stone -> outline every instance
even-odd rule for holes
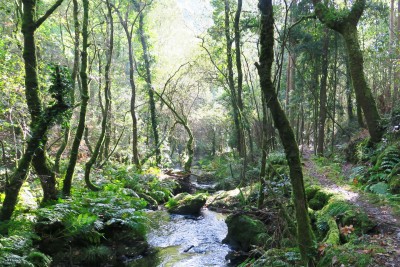
[[[203,194],[191,195],[187,193],[181,193],[177,195],[174,198],[170,199],[166,205],[167,210],[172,213],[181,214],[185,214],[189,215],[193,214],[199,214],[201,209],[204,205],[206,202],[207,198],[206,194]]]

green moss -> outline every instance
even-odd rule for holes
[[[182,214],[198,214],[205,203],[207,199],[207,198],[206,194],[198,194],[194,196],[187,193],[182,193],[177,195],[173,198],[169,200],[166,206],[169,212],[173,213]]]
[[[328,221],[329,230],[327,235],[323,242],[324,243],[330,245],[338,245],[340,242],[340,233],[338,227],[334,218],[330,218]]]
[[[309,207],[314,210],[320,210],[325,206],[329,199],[330,199],[331,195],[327,194],[328,193],[323,192],[319,186],[312,186],[305,189],[306,195],[308,202]]]
[[[363,243],[356,244],[350,243],[340,246],[328,246],[325,250],[323,255],[317,265],[318,267],[333,266],[352,266],[363,267],[372,266],[373,260],[373,252],[378,252],[382,251],[382,248],[374,245]],[[334,265],[331,263],[335,262]]]
[[[353,225],[356,234],[366,233],[374,227],[374,223],[368,218],[367,214],[355,206],[342,200],[332,199],[322,210],[317,213],[317,222],[316,224],[319,231],[323,236],[328,232],[329,228],[329,222],[330,218],[334,218],[338,224],[343,226],[348,225]]]
[[[257,219],[254,219],[249,216],[242,214],[235,214],[227,217],[226,222],[228,228],[228,232],[227,237],[222,241],[231,245],[236,248],[240,249],[244,251],[249,251],[252,245],[261,246],[265,244],[266,239],[268,239],[267,233],[267,229],[263,222]]]
[[[308,187],[305,189],[305,193],[308,201],[310,201],[316,194],[316,193],[320,191],[322,189],[318,186],[314,186],[316,185]]]

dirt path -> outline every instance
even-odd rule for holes
[[[377,225],[375,233],[368,236],[368,242],[379,244],[385,251],[385,253],[375,253],[375,260],[376,266],[391,266],[396,267],[400,266],[400,218],[392,213],[392,209],[386,205],[379,206],[369,202],[365,194],[351,190],[351,188],[346,186],[339,186],[329,179],[325,174],[318,172],[315,163],[311,160],[312,151],[304,151],[303,155],[304,165],[304,170],[308,175],[317,179],[322,187],[335,194],[340,194],[345,199],[364,210],[372,221],[376,222]],[[349,165],[344,165],[342,169],[344,174],[352,167]]]

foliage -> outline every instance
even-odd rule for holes
[[[365,267],[370,266],[373,262],[373,253],[378,253],[382,250],[380,247],[375,245],[362,242],[358,242],[360,241],[356,239],[355,240],[345,244],[341,246],[328,246],[325,250],[324,248],[323,254],[317,265],[321,267],[328,266],[356,266]]]
[[[300,266],[301,257],[299,252],[298,249],[294,248],[286,248],[280,249],[274,248],[267,251],[258,259],[252,264],[250,266],[254,267],[271,266],[281,267],[294,266]]]
[[[46,267],[50,266],[52,260],[49,256],[32,249],[32,239],[29,237],[14,235],[7,237],[0,237],[0,266],[11,267],[17,266],[34,267]]]
[[[319,232],[322,237],[324,237],[330,228],[329,222],[331,218],[334,218],[337,224],[342,226],[349,225],[354,225],[356,235],[357,234],[362,234],[367,232],[372,229],[374,225],[368,217],[366,213],[359,208],[345,201],[332,198],[324,208],[316,213],[317,218],[316,225]]]
[[[95,246],[90,246],[86,248],[83,252],[83,255],[84,261],[90,264],[99,264],[107,261],[112,255],[112,251],[108,247],[100,245],[101,246],[93,245]]]

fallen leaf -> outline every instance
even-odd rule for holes
[[[349,226],[340,227],[340,230],[341,234],[345,235],[346,236],[352,233],[353,231],[354,233],[354,229],[353,225],[349,225]]]
[[[328,244],[324,243],[323,243],[318,246],[318,250],[320,255],[323,255],[324,251],[328,246]]]

